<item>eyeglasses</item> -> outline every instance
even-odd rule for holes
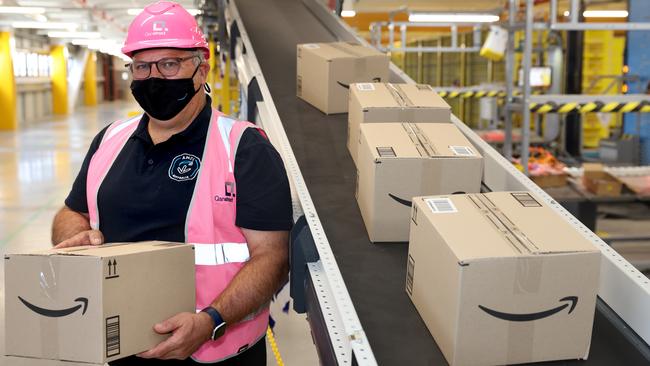
[[[151,68],[153,64],[155,64],[159,73],[165,77],[173,77],[178,73],[181,67],[181,63],[188,60],[199,57],[197,54],[182,58],[165,58],[155,61],[146,62],[138,61],[125,65],[131,72],[134,79],[145,79],[149,77],[151,73]]]

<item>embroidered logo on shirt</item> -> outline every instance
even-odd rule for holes
[[[215,197],[215,201],[218,202],[228,202],[232,203],[234,200],[235,195],[236,197],[235,190],[235,183],[233,182],[226,182],[225,185],[225,194],[224,196],[216,195]]]
[[[199,158],[191,154],[182,154],[175,157],[172,161],[169,170],[168,174],[170,179],[181,182],[195,179],[199,171],[201,163]]]

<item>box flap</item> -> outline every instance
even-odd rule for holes
[[[361,130],[373,152],[375,159],[382,158],[480,158],[480,156],[461,132],[453,124],[415,123],[368,123],[360,125]]]
[[[373,108],[405,108],[424,109],[429,108],[449,110],[451,109],[449,105],[428,85],[418,84],[375,83],[360,83],[352,86],[360,105],[362,109]]]
[[[84,246],[56,249],[51,249],[35,251],[24,253],[13,253],[9,255],[24,255],[47,256],[75,256],[96,257],[100,258],[107,257],[115,257],[115,256],[160,250],[164,250],[175,247],[187,245],[183,243],[177,243],[158,241],[146,241],[148,242],[126,243],[113,243],[96,246]]]
[[[319,43],[303,44],[299,46],[304,50],[308,50],[318,56],[327,60],[331,60],[341,58],[355,58],[379,56],[383,56],[383,54],[375,49],[366,47],[359,45],[342,42],[335,42],[331,43]]]
[[[441,235],[456,255],[460,263],[468,263],[488,258],[530,256],[597,251],[596,248],[556,213],[542,203],[537,197],[527,192],[492,192],[494,193],[424,197],[419,197],[413,200],[418,206],[418,217],[425,217]]]

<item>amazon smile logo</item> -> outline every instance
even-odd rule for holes
[[[69,308],[57,310],[49,309],[42,308],[31,303],[19,296],[18,298],[26,307],[35,312],[41,315],[48,317],[63,317],[75,313],[77,310],[82,309],[82,315],[85,315],[88,305],[88,299],[84,297],[79,297],[73,301],[81,303],[77,305]]]
[[[569,296],[558,300],[561,302],[567,302],[564,304],[551,309],[535,313],[519,314],[507,313],[494,310],[478,304],[478,307],[486,313],[492,316],[503,320],[519,322],[533,321],[549,317],[569,307],[568,314],[571,314],[577,305],[578,300],[578,296]]]

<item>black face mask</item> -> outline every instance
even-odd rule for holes
[[[201,91],[201,87],[195,90],[193,79],[199,67],[198,66],[190,78],[178,79],[149,78],[141,80],[133,80],[130,87],[133,95],[141,107],[152,117],[158,120],[165,121],[173,118],[184,109],[197,92]]]

